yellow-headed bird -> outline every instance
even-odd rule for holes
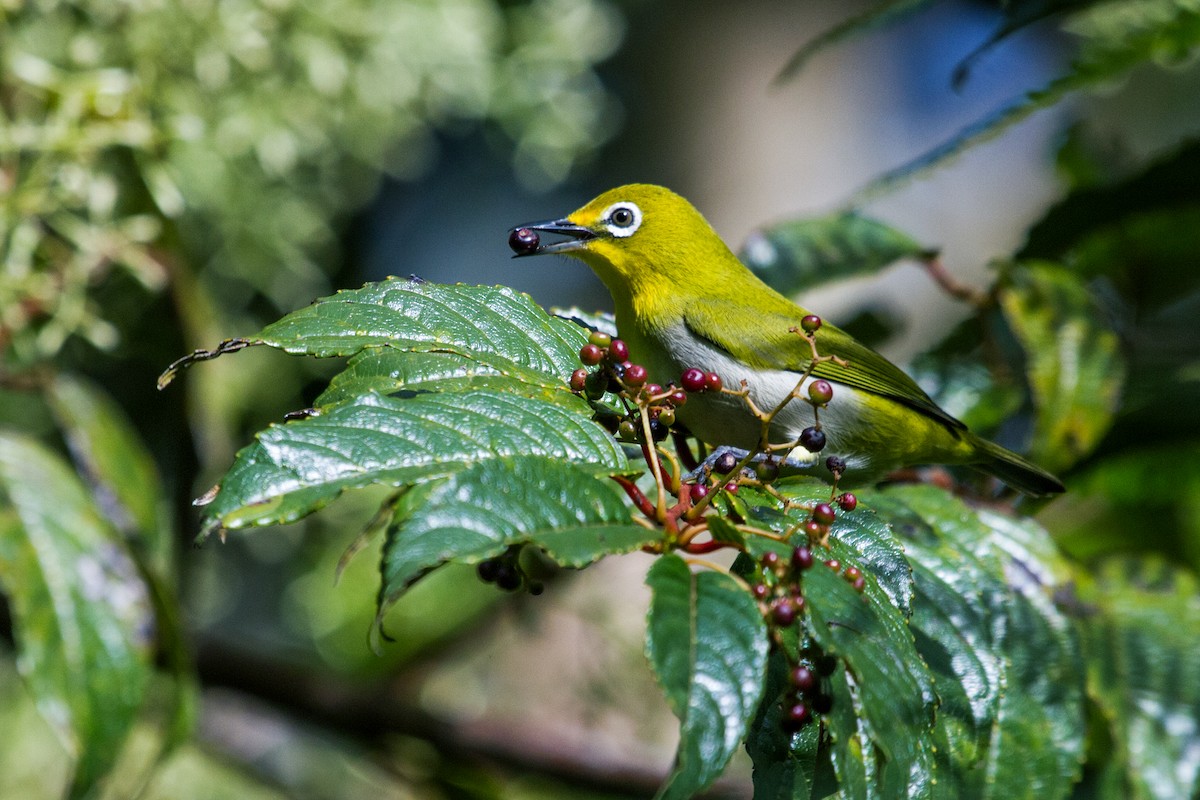
[[[652,380],[678,382],[683,371],[693,367],[719,375],[725,387],[737,389],[743,380],[759,409],[772,409],[793,389],[813,358],[810,344],[795,332],[809,313],[765,284],[738,260],[699,212],[687,200],[663,187],[634,183],[605,192],[564,219],[518,226],[511,239],[520,256],[559,253],[579,258],[594,270],[612,294],[618,332],[628,345],[631,361],[645,365]],[[827,443],[819,455],[844,459],[847,479],[859,482],[878,478],[897,468],[922,464],[966,464],[996,476],[1017,489],[1036,495],[1063,492],[1060,480],[1016,454],[979,437],[939,407],[911,378],[882,356],[826,322],[815,332],[818,353],[841,360],[818,361],[809,380],[827,380],[835,394],[820,416]],[[677,419],[705,443],[748,449],[758,446],[762,424],[742,398],[726,392],[695,393],[677,412]],[[796,400],[772,420],[771,443],[795,442],[814,419],[810,404]],[[812,464],[819,456],[799,446],[789,458]],[[563,235],[567,240],[543,245],[530,231]]]

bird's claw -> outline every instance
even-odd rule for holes
[[[691,481],[716,471],[716,462],[728,454],[735,459],[735,463],[739,463],[745,458],[749,451],[745,449],[729,446],[719,446],[711,453],[694,469],[684,475],[684,482]],[[801,461],[790,456],[781,458],[777,455],[759,452],[751,460],[750,464],[759,464],[770,461],[781,468],[804,470],[812,467],[816,462],[815,458],[811,460]],[[743,476],[754,478],[755,472],[748,466],[743,469]]]

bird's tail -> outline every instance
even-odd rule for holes
[[[978,438],[976,453],[980,457],[970,465],[997,477],[1009,485],[1023,492],[1033,495],[1059,494],[1065,491],[1065,487],[1057,477],[1022,457],[992,442]]]

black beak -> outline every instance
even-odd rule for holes
[[[531,223],[518,226],[510,230],[509,241],[515,252],[514,258],[535,255],[562,253],[583,248],[587,241],[596,238],[596,234],[587,228],[577,225],[565,219]],[[548,244],[540,244],[539,237],[528,232],[552,234],[569,237],[568,239]]]

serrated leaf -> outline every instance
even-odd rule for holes
[[[271,426],[259,434],[256,442],[240,451],[207,513],[209,521],[231,529],[293,521],[323,506],[345,490],[374,484],[401,485],[448,475],[475,463],[505,456],[542,455],[592,465],[615,472],[626,469],[626,459],[613,438],[589,418],[585,401],[575,397],[576,410],[508,393],[471,391],[445,394],[426,393],[409,398],[392,398],[369,394],[337,406],[322,415]]]
[[[681,724],[681,737],[674,772],[656,796],[665,800],[684,800],[709,786],[719,776],[742,741],[762,693],[767,653],[766,627],[756,604],[745,589],[726,574],[705,571],[694,575],[680,557],[669,554],[657,560],[646,578],[654,594],[647,622],[647,657]]]
[[[1123,797],[1161,799],[1195,797],[1200,787],[1200,682],[1194,679],[1200,672],[1200,588],[1194,576],[1156,560],[1112,558],[1098,569],[1095,584],[1082,590],[1079,602],[1083,605],[1090,695],[1103,711],[1116,745],[1113,760],[1124,775],[1120,790]]]
[[[370,347],[352,357],[343,371],[332,378],[328,387],[315,401],[316,406],[325,407],[342,403],[372,392],[384,395],[420,392],[458,392],[481,390],[513,393],[579,408],[563,377],[551,375],[514,365],[497,366],[479,361],[472,357],[451,353],[406,352],[390,347]]]
[[[905,234],[886,224],[852,211],[822,217],[781,223],[751,234],[739,256],[757,276],[783,294],[792,296],[830,281],[861,274],[871,274],[900,259],[929,257],[930,251]]]
[[[368,347],[387,346],[409,351],[455,353],[492,366],[514,365],[565,379],[578,365],[578,351],[588,338],[586,332],[570,322],[550,316],[527,296],[505,287],[446,285],[393,278],[354,290],[341,291],[294,312],[265,327],[254,339],[290,353],[325,357],[353,355]]]
[[[1068,573],[1049,536],[1035,524],[984,511],[973,511],[941,489],[916,486],[892,488],[880,493],[864,493],[860,501],[880,508],[885,516],[904,519],[907,513],[894,507],[897,502],[924,523],[903,523],[896,530],[914,535],[913,554],[930,555],[930,562],[920,562],[951,590],[960,585],[967,604],[980,618],[951,619],[952,631],[929,629],[919,641],[937,640],[942,647],[953,647],[956,632],[967,648],[951,650],[944,656],[961,659],[953,665],[968,699],[980,688],[971,683],[991,665],[1000,664],[998,691],[990,687],[971,701],[976,731],[986,722],[991,730],[977,764],[951,758],[949,781],[967,781],[969,787],[977,786],[983,772],[984,797],[1054,798],[1067,796],[1078,777],[1082,761],[1084,723],[1079,642],[1070,622],[1052,601]],[[930,591],[937,587],[922,580],[929,575],[917,570],[919,585]],[[943,668],[938,674],[944,688],[952,676]],[[977,667],[968,663],[971,654],[982,661]],[[931,651],[930,660],[936,667],[940,659]],[[943,726],[942,733],[951,737],[955,732]],[[944,561],[946,573],[939,571],[938,560]]]
[[[1100,320],[1096,303],[1078,278],[1062,267],[1037,262],[1011,267],[996,293],[1005,318],[1025,351],[1027,376],[1037,413],[1029,458],[1052,471],[1061,471],[1091,451],[1111,425],[1122,391],[1125,367],[1116,334]]]
[[[111,528],[66,463],[32,439],[5,433],[0,434],[0,582],[12,605],[18,648],[18,667],[27,682],[43,716],[50,722],[76,761],[71,797],[83,797],[111,769],[132,727],[152,669],[151,650],[154,622],[146,589],[117,532]]]
[[[660,538],[662,534],[631,522],[630,509],[605,474],[551,458],[523,456],[479,462],[447,478],[411,488],[400,498],[384,544],[377,621],[419,577],[449,561],[473,564],[500,554],[512,545],[529,543],[543,548],[559,565],[578,568],[607,555],[629,552]]]

